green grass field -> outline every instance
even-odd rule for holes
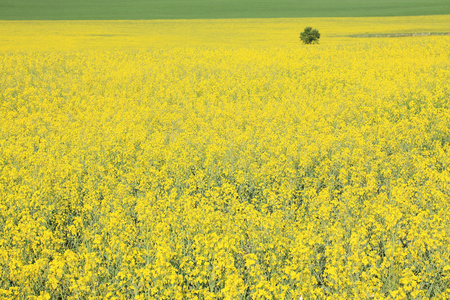
[[[332,17],[397,16],[445,14],[450,14],[450,0],[319,0],[76,0],[0,0],[0,19],[5,20],[95,20],[146,19],[202,19],[225,18],[266,18],[289,17]]]

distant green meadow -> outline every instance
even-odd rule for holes
[[[355,17],[378,16],[404,16],[450,14],[450,0],[298,0],[0,0],[0,20],[96,20],[181,19],[246,18],[264,18],[327,17]]]

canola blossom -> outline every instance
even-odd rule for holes
[[[301,46],[297,35],[295,43],[283,45],[251,44],[220,48],[209,44],[136,49],[113,46],[57,49],[16,47],[0,49],[0,299],[439,299],[447,299],[450,294],[450,36],[438,36],[391,38],[349,38],[326,41],[326,34],[317,46]],[[348,27],[347,34],[354,34],[354,27]]]

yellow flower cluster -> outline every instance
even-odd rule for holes
[[[31,299],[279,299],[357,299],[448,299],[450,291],[450,36],[356,39],[342,43],[299,46],[223,49],[211,47],[148,50],[0,51],[0,298]]]

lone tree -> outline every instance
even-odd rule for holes
[[[300,34],[300,38],[304,44],[311,44],[318,43],[319,37],[320,39],[320,34],[318,30],[311,27],[306,27],[304,31]]]

